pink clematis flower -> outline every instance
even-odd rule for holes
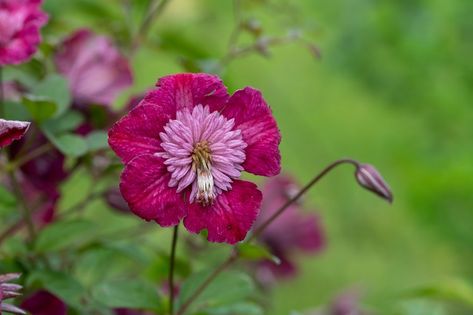
[[[21,304],[21,308],[27,311],[33,315],[67,315],[67,307],[65,303],[60,299],[51,293],[47,291],[42,290],[34,293],[25,299]]]
[[[301,203],[294,203],[285,210],[282,215],[266,228],[259,238],[259,241],[267,246],[273,255],[280,259],[280,264],[277,265],[271,261],[263,261],[257,270],[257,278],[264,284],[271,284],[278,277],[287,277],[295,275],[297,271],[297,267],[290,257],[298,250],[308,253],[318,253],[325,247],[325,237],[321,226],[319,217],[315,213],[307,214],[303,214]],[[297,193],[301,189],[291,177],[283,175],[269,179],[263,187],[263,200],[261,209],[261,213],[254,227],[256,227],[264,222]]]
[[[30,126],[30,122],[16,121],[0,119],[0,148],[10,145],[13,141],[21,139],[25,134]]]
[[[41,40],[40,29],[48,21],[48,16],[40,8],[42,0],[0,0],[0,66],[14,64],[19,64],[28,60],[36,51]]]
[[[66,77],[69,81],[69,86],[75,103],[80,106],[92,104],[110,105],[118,95],[122,91],[131,85],[133,81],[131,70],[127,59],[124,57],[107,37],[97,35],[89,30],[82,29],[77,31],[63,41],[58,50],[55,56],[55,63],[58,71]]]
[[[278,146],[281,138],[277,125],[268,106],[259,91],[248,87],[228,95],[226,88],[217,76],[206,74],[178,74],[161,78],[157,84],[158,88],[149,92],[138,106],[114,125],[109,132],[109,144],[126,165],[121,177],[120,190],[134,213],[146,220],[155,220],[160,226],[175,226],[183,219],[184,225],[190,232],[198,233],[207,228],[209,241],[235,243],[244,239],[256,218],[262,197],[255,184],[239,179],[242,171],[264,176],[277,175],[280,171],[280,155]]]

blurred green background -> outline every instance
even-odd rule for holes
[[[298,278],[283,283],[275,289],[271,314],[288,314],[293,310],[305,310],[330,301],[334,296],[347,288],[359,288],[363,294],[363,304],[381,314],[401,314],[406,301],[401,298],[406,289],[433,283],[447,283],[448,279],[473,280],[473,60],[473,1],[421,0],[340,0],[324,1],[308,0],[284,1],[246,0],[242,6],[242,17],[261,20],[264,34],[281,35],[296,28],[320,49],[322,58],[318,59],[299,43],[270,48],[270,58],[254,54],[237,59],[220,73],[231,90],[250,85],[261,90],[273,110],[282,132],[283,170],[295,174],[302,184],[332,160],[347,156],[376,165],[391,186],[396,200],[392,206],[359,188],[353,178],[353,170],[348,165],[338,169],[310,192],[306,203],[318,208],[323,220],[328,241],[326,251],[314,257],[300,257],[302,269]],[[122,107],[127,96],[151,87],[159,76],[183,71],[180,60],[190,60],[210,67],[225,54],[228,40],[234,24],[233,3],[227,0],[171,0],[168,7],[151,30],[148,45],[144,45],[133,58],[136,85],[115,104]],[[51,32],[88,25],[100,32],[121,36],[125,32],[121,24],[123,13],[115,1],[71,1],[47,0],[46,7],[57,20],[49,26]],[[472,314],[460,306],[442,305],[446,314]],[[139,15],[139,7],[147,1],[137,1],[138,9],[131,13]],[[251,36],[243,35],[242,43],[251,42]]]

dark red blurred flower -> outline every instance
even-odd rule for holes
[[[257,277],[264,284],[269,284],[273,281],[275,277],[285,277],[294,275],[297,271],[297,267],[292,257],[295,252],[300,251],[307,253],[318,253],[325,247],[325,237],[321,226],[320,219],[315,213],[305,214],[300,203],[295,203],[290,206],[275,220],[268,226],[260,236],[258,240],[269,248],[272,254],[279,258],[281,263],[278,265],[273,262],[268,260],[261,263],[257,271]],[[267,220],[301,189],[292,178],[286,175],[280,176],[268,179],[263,188],[263,201],[261,209],[261,213],[255,225],[255,228]]]
[[[97,35],[89,30],[82,29],[77,31],[63,41],[60,46],[55,56],[55,61],[58,71],[68,79],[70,89],[76,104],[80,106],[93,104],[110,105],[121,92],[132,84],[132,73],[129,64],[127,60],[107,37]]]
[[[13,141],[21,139],[25,134],[30,126],[30,122],[18,121],[0,119],[0,148],[10,145]]]
[[[195,234],[207,228],[209,241],[233,243],[243,240],[256,219],[262,196],[254,183],[238,180],[243,170],[262,176],[274,176],[280,172],[280,155],[279,150],[280,134],[270,109],[259,91],[247,87],[230,96],[219,78],[209,74],[178,74],[161,78],[157,84],[158,88],[148,93],[140,104],[113,126],[109,133],[109,144],[126,165],[121,178],[120,190],[133,212],[147,220],[154,220],[162,226],[175,226],[183,217],[185,227]]]
[[[47,291],[42,290],[34,293],[28,297],[22,302],[21,307],[32,315],[67,315],[67,307],[65,303],[60,299],[51,293]]]
[[[131,213],[131,211],[127,203],[121,194],[119,189],[118,188],[111,188],[107,190],[104,194],[105,199],[107,203],[111,208],[119,211],[125,213]]]
[[[51,147],[40,155],[32,159],[20,166],[20,174],[19,178],[23,193],[28,202],[36,206],[34,214],[35,221],[41,226],[50,222],[54,219],[56,204],[60,197],[59,186],[63,180],[67,178],[68,174],[64,167],[65,156],[55,148]],[[41,134],[39,130],[33,129],[24,139],[13,144],[10,148],[10,159],[14,160],[27,152],[31,152],[49,143],[45,136]]]
[[[48,17],[40,8],[42,0],[0,0],[0,66],[12,64],[18,64],[27,61],[36,51],[41,40],[40,29],[47,21]]]
[[[119,308],[114,310],[115,315],[153,315],[154,313],[146,311],[140,310],[136,310],[123,308]]]

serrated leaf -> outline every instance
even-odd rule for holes
[[[54,113],[54,117],[58,117],[62,115],[69,107],[71,102],[71,97],[69,91],[68,83],[66,79],[59,75],[55,74],[51,74],[33,88],[32,94],[37,96],[46,98],[56,105],[56,109]]]
[[[191,308],[193,311],[213,308],[239,302],[243,302],[247,297],[251,295],[255,288],[253,281],[247,274],[236,271],[229,271],[219,275],[217,278],[215,278],[192,304]],[[182,305],[208,277],[213,271],[209,270],[194,274],[185,281],[181,288],[177,304]]]
[[[110,308],[122,308],[155,309],[159,308],[161,304],[157,288],[152,284],[141,280],[127,279],[125,280],[116,280],[102,283],[93,288],[92,293],[92,297],[98,302]]]
[[[108,148],[108,134],[104,131],[93,131],[86,137],[86,141],[88,146],[88,150],[90,151],[94,151],[102,149]]]
[[[266,247],[263,246],[258,244],[243,243],[238,246],[238,248],[239,256],[245,259],[250,260],[264,260],[266,259],[271,260],[276,264],[280,264],[280,259],[271,253],[269,251]]]
[[[81,244],[90,239],[92,233],[96,228],[95,224],[89,221],[83,220],[75,220],[71,221],[59,221],[49,225],[40,232],[35,244],[35,248],[37,252],[57,251],[69,248]]]
[[[34,272],[29,276],[28,281],[29,286],[39,282],[40,286],[45,288],[52,293],[58,296],[68,304],[76,307],[80,307],[82,303],[82,299],[85,293],[84,287],[74,278],[70,275],[65,273],[45,270],[43,270]]]

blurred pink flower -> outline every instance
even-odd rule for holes
[[[337,296],[330,307],[330,312],[329,310],[328,315],[368,315],[368,313],[362,310],[359,302],[360,298],[359,293],[355,291],[348,291],[338,296]]]
[[[26,88],[16,81],[7,81],[0,84],[1,92],[2,90],[4,100],[16,101],[20,101],[22,93],[26,92]]]
[[[264,284],[270,284],[277,277],[285,277],[294,275],[297,271],[297,267],[295,263],[292,259],[292,255],[298,250],[306,253],[318,253],[325,247],[325,236],[318,216],[314,213],[304,214],[301,203],[295,203],[290,206],[274,221],[269,225],[259,237],[259,241],[267,246],[273,255],[277,256],[282,262],[278,265],[273,262],[268,260],[261,263],[257,271],[257,278]],[[261,213],[255,225],[255,228],[271,217],[274,213],[297,193],[301,189],[291,177],[284,175],[280,176],[268,179],[263,188],[263,200],[261,209]]]
[[[10,145],[13,141],[21,139],[25,134],[30,126],[29,122],[9,120],[0,119],[0,148]]]
[[[270,109],[258,91],[248,87],[230,96],[219,78],[209,74],[178,74],[161,78],[157,84],[158,88],[148,93],[140,104],[113,126],[109,133],[109,144],[126,165],[121,178],[120,188],[132,211],[146,220],[154,220],[162,226],[175,226],[183,217],[185,226],[190,232],[198,233],[207,228],[209,241],[233,243],[243,240],[256,219],[262,196],[255,184],[237,179],[243,170],[262,176],[273,176],[280,172],[280,155],[279,150],[280,134]]]
[[[0,66],[12,64],[19,64],[28,60],[36,51],[41,40],[40,29],[48,21],[48,16],[40,8],[42,0],[0,0]]]
[[[67,315],[67,307],[65,303],[60,299],[51,293],[47,291],[42,290],[34,293],[28,297],[22,302],[21,307],[32,315]]]
[[[119,51],[107,37],[97,35],[89,30],[82,29],[77,31],[63,41],[58,50],[55,56],[55,61],[58,71],[66,77],[69,81],[69,86],[74,99],[75,103],[80,106],[92,104],[110,105],[123,90],[132,85],[133,80],[131,70],[128,61]]]

